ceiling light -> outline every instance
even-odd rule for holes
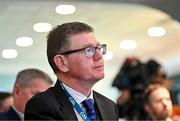
[[[154,37],[160,37],[165,35],[166,31],[163,27],[150,27],[148,30],[148,35]]]
[[[120,48],[127,50],[131,50],[136,48],[137,46],[137,42],[134,40],[122,40],[120,43]]]
[[[103,59],[106,60],[112,60],[113,56],[113,53],[109,51],[107,51],[107,52],[104,56],[103,54]]]
[[[31,46],[33,43],[33,39],[30,37],[20,37],[16,39],[16,42],[17,46],[23,46],[21,47]]]
[[[36,23],[36,25],[35,23],[33,27],[34,31],[39,32],[47,32],[51,30],[52,29],[52,25],[49,23]]]
[[[4,49],[2,52],[2,57],[8,59],[16,58],[17,54],[17,51],[13,49]]]
[[[76,7],[73,5],[58,5],[55,10],[57,12],[55,13],[62,14],[66,14],[64,15],[68,14],[71,14],[75,12],[76,11]]]

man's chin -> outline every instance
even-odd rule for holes
[[[104,78],[104,74],[101,74],[103,75],[99,75],[96,79],[96,82],[98,82],[98,81],[103,79]]]
[[[165,111],[162,115],[161,120],[164,120],[169,117],[168,112]]]
[[[99,81],[100,80],[103,79],[105,75],[104,76],[104,72],[100,77]]]

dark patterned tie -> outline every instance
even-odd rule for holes
[[[89,100],[85,100],[82,102],[84,106],[86,109],[87,115],[90,120],[95,120],[96,118],[96,116],[94,107],[93,103],[94,104],[92,99],[87,99]]]

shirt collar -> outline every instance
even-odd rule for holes
[[[62,83],[65,88],[68,92],[75,100],[78,104],[79,104],[85,100],[87,99],[91,99],[94,100],[93,97],[93,93],[92,89],[91,92],[89,96],[88,97],[77,91],[73,89],[67,85],[63,83]]]

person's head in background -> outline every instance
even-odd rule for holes
[[[47,45],[47,55],[49,63],[51,66],[58,79],[68,85],[72,87],[78,87],[77,90],[81,88],[82,91],[85,86],[87,88],[84,90],[90,90],[90,89],[96,82],[104,77],[104,63],[102,55],[106,53],[106,45],[104,44],[100,44],[96,39],[93,33],[93,28],[90,26],[84,23],[78,22],[72,22],[68,23],[65,23],[61,25],[59,25],[50,32],[48,36]],[[84,93],[84,91],[81,92]]]
[[[7,110],[11,107],[9,106],[12,106],[13,102],[13,98],[11,93],[5,92],[0,92],[0,112],[4,112],[9,111]]]
[[[148,82],[151,83],[163,83],[170,91],[171,89],[173,84],[173,80],[168,79],[167,76],[167,75],[164,70],[161,64],[155,60],[151,59],[145,64],[146,68],[146,77]]]
[[[141,71],[140,66],[141,68],[142,63],[139,58],[132,56],[134,57],[130,57],[126,58],[121,67],[117,76],[116,76],[112,85],[118,88],[121,92],[121,94],[118,99],[117,103],[120,104],[121,104],[127,101],[128,100],[130,95],[129,94],[129,90],[130,92],[131,85],[135,85],[133,83],[134,78],[133,80],[130,80],[134,77],[132,76],[137,76],[141,77]]]
[[[21,71],[17,74],[16,79],[13,90],[13,94],[14,102],[13,106],[19,111],[23,113],[24,113],[26,103],[30,98],[36,94],[44,91],[50,87],[53,83],[53,82],[49,76],[44,72],[40,70],[31,68],[33,69],[26,69]]]
[[[151,59],[146,63],[146,74],[148,79],[153,83],[159,82],[157,83],[161,82],[160,83],[166,78],[166,75],[161,64],[155,60]]]
[[[129,81],[129,74],[134,68],[136,66],[140,64],[141,64],[141,62],[139,58],[132,56],[134,57],[127,57],[122,64],[122,65],[117,75],[114,80],[113,84],[111,85],[117,87],[120,91],[125,90],[129,90],[130,85],[131,81],[130,79]]]
[[[163,120],[163,121],[171,117],[172,115],[173,110],[172,109],[172,102],[170,96],[170,94],[168,90],[164,85],[160,84],[150,84],[146,89],[144,95],[145,103],[144,105],[145,109],[149,115],[150,117],[151,118],[156,121],[159,120]]]

